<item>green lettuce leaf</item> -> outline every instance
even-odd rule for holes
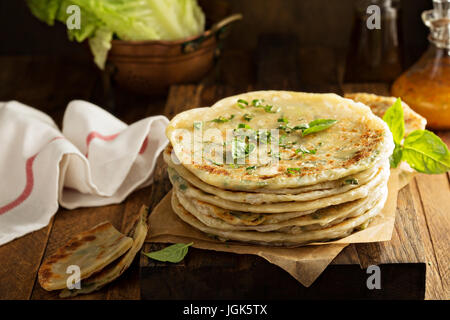
[[[61,3],[56,19],[62,23],[66,24],[68,19],[71,14],[67,14],[67,8],[72,5],[78,5],[80,8],[80,29],[67,29],[68,38],[72,41],[82,42],[90,37],[94,37],[96,32],[97,28],[101,27],[103,24],[97,17],[88,11],[81,5],[80,5],[74,0],[60,0]]]
[[[99,68],[103,70],[104,69],[108,53],[111,47],[111,42],[113,34],[110,30],[105,27],[100,27],[95,31],[95,36],[89,39],[89,43],[91,51],[94,57],[94,61]]]
[[[68,30],[68,39],[80,42],[90,38],[90,44],[96,64],[102,69],[110,46],[106,43],[111,41],[114,35],[123,40],[137,41],[144,40],[174,40],[191,37],[203,33],[205,24],[205,17],[196,0],[26,0],[32,13],[39,19],[50,25],[56,20],[66,24],[68,16],[67,7],[71,5],[79,6],[81,13],[81,28]]]
[[[40,20],[44,22],[49,25],[53,25],[59,10],[61,0],[27,0],[27,4],[32,14]]]

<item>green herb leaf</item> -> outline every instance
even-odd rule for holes
[[[393,168],[397,168],[402,159],[403,155],[403,149],[401,145],[395,144],[395,148],[392,155],[390,157],[390,167]]]
[[[245,150],[245,154],[248,155],[253,152],[256,148],[256,145],[252,143],[248,143],[250,144],[247,144]]]
[[[306,154],[316,154],[317,150],[318,149],[315,149],[309,150],[302,146],[299,147],[301,148],[296,149],[295,152],[297,154],[301,152],[301,153]]]
[[[246,106],[248,106],[248,102],[246,100],[240,99],[237,101],[237,105],[242,109],[245,109]]]
[[[304,130],[309,128],[308,124],[303,124],[305,125],[298,125],[293,127],[292,129],[297,131],[298,130]]]
[[[288,174],[293,174],[302,172],[301,171],[301,169],[299,168],[287,168],[287,170],[286,170]]]
[[[445,143],[437,136],[433,133],[427,130],[416,130],[407,136],[404,142],[403,149],[403,159],[406,160],[409,165],[418,172],[430,174],[437,174],[444,173],[450,170],[450,153]]]
[[[232,141],[232,155],[233,159],[240,159],[245,157],[246,151],[246,145],[245,140],[244,140],[237,137]]]
[[[257,108],[263,108],[265,112],[271,113],[275,113],[277,112],[272,110],[273,106],[271,105],[263,105],[264,100],[259,99],[255,99],[253,100],[252,101],[252,106],[256,107]]]
[[[195,121],[193,125],[194,129],[198,129],[199,131],[202,127],[202,123],[203,122]]]
[[[285,131],[287,133],[291,133],[293,129],[293,127],[292,129],[289,125],[285,124],[287,125],[282,125],[280,124],[278,128],[279,129]]]
[[[350,178],[344,181],[344,183],[348,185],[358,185],[359,183],[357,179],[355,178]]]
[[[387,124],[389,128],[393,135],[394,142],[399,145],[400,145],[403,139],[405,131],[404,122],[404,117],[403,110],[400,97],[392,106],[388,108],[383,117],[383,119]]]
[[[183,183],[179,185],[180,190],[184,191],[188,188],[186,184]]]
[[[269,105],[268,105],[264,106],[264,108],[265,112],[270,113],[274,113],[278,112],[276,110],[272,110],[273,106]]]
[[[234,114],[229,117],[230,118],[226,118],[222,116],[221,116],[218,118],[211,120],[212,122],[219,123],[223,123],[231,121],[234,117],[235,116]]]
[[[211,159],[207,159],[208,161],[217,166],[221,166],[223,165]]]
[[[305,136],[309,134],[315,133],[327,129],[333,125],[337,122],[337,120],[329,119],[318,119],[313,121],[308,124],[309,128],[306,129],[302,131],[302,135]]]
[[[146,256],[150,258],[158,261],[167,262],[177,263],[183,260],[188,252],[188,247],[194,243],[190,242],[192,243],[186,244],[180,243],[169,246],[161,250],[147,253],[142,253]]]
[[[251,127],[249,125],[241,123],[241,124],[238,125],[238,128],[241,129],[251,129]]]
[[[265,100],[257,99],[253,99],[252,101],[252,105],[256,107],[261,106],[264,101]]]

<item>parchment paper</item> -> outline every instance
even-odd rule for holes
[[[409,182],[413,175],[405,172],[406,168],[392,169],[388,184],[389,194],[383,210],[370,224],[366,229],[357,232],[345,238],[332,242],[310,244],[302,247],[292,248],[273,247],[258,245],[249,245],[231,241],[223,242],[213,239],[187,224],[177,217],[171,208],[170,191],[155,208],[149,217],[149,230],[146,242],[175,243],[188,243],[193,242],[193,247],[208,250],[230,252],[240,254],[255,254],[280,267],[285,270],[306,287],[310,286],[340,252],[350,243],[359,243],[387,241],[391,239],[394,226],[398,191]]]

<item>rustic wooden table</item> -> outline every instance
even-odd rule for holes
[[[336,92],[341,94],[345,91],[367,91],[382,94],[388,94],[388,86],[384,84],[339,84],[340,67],[336,60],[322,59],[334,56],[334,51],[322,48],[296,49],[300,63],[296,60],[298,70],[306,70],[297,77],[294,68],[286,67],[290,61],[277,61],[277,53],[266,52],[269,59],[264,58],[255,66],[252,53],[237,51],[228,51],[218,66],[199,86],[173,86],[167,96],[147,97],[124,92],[119,89],[115,90],[113,100],[103,94],[101,80],[93,65],[84,58],[11,56],[0,57],[0,101],[15,99],[40,109],[50,115],[60,124],[67,103],[73,99],[85,99],[103,106],[114,104],[113,114],[128,123],[156,114],[165,114],[170,118],[185,108],[210,104],[218,98],[250,88],[248,83],[257,83],[256,88],[290,88],[308,91]],[[366,261],[412,259],[418,262],[426,261],[426,299],[449,299],[450,278],[449,265],[450,240],[448,234],[450,227],[450,198],[449,174],[432,176],[419,175],[399,193],[396,228],[391,242],[350,246],[344,251],[362,264]],[[123,230],[142,204],[152,205],[155,200],[161,197],[161,186],[155,185],[135,192],[121,204],[95,208],[84,208],[73,210],[60,209],[47,227],[0,247],[0,299],[56,299],[58,294],[42,290],[37,281],[37,271],[42,261],[75,234],[85,230],[105,220],[109,220],[118,230]],[[139,262],[138,257],[131,268],[118,280],[100,291],[76,299],[140,299]],[[442,138],[450,145],[450,132],[439,132]],[[324,63],[307,61],[310,56],[319,56]],[[192,256],[206,256],[201,250],[192,250]],[[294,77],[300,78],[297,84],[291,81]],[[343,258],[339,255],[335,262],[342,262]],[[236,256],[238,260],[248,258]],[[280,71],[274,74],[273,69]]]

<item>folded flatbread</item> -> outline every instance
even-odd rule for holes
[[[100,289],[107,284],[113,281],[123,274],[129,267],[145,241],[148,229],[147,223],[148,211],[148,207],[142,206],[136,221],[128,234],[133,240],[133,244],[126,254],[125,254],[119,259],[108,265],[99,272],[86,279],[82,280],[80,289],[72,289],[74,290],[65,289],[60,293],[60,297],[64,298],[73,297],[80,294],[87,294]]]
[[[67,278],[71,275],[66,273],[69,266],[78,266],[80,270],[80,280],[87,278],[97,272],[98,272],[129,250],[133,242],[132,238],[126,236],[121,233],[109,222],[104,222],[87,231],[80,233],[44,261],[39,270],[38,275],[38,280],[41,286],[47,290],[55,290],[67,288]]]

